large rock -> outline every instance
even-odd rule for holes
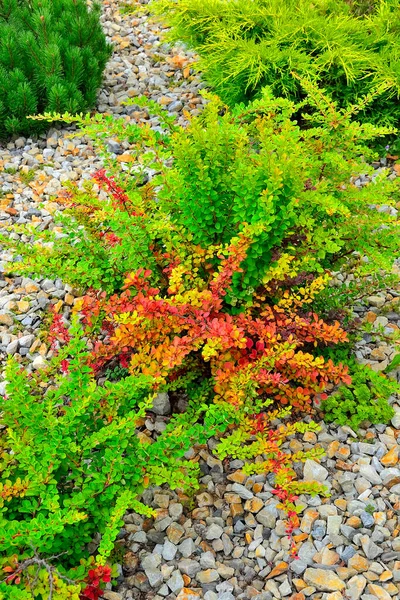
[[[361,575],[356,575],[350,579],[347,583],[346,593],[350,600],[359,600],[367,584],[367,580]]]
[[[378,485],[382,484],[382,479],[372,465],[361,465],[359,472],[361,476],[365,478],[367,480],[373,485]]]
[[[276,507],[276,502],[268,504],[259,512],[257,513],[255,517],[258,522],[265,527],[272,529],[275,527],[276,522],[278,515],[278,511]]]
[[[238,483],[234,483],[232,486],[232,491],[239,495],[240,497],[241,498],[247,500],[253,498],[254,496],[253,492],[242,485]]]
[[[380,586],[375,584],[370,583],[367,588],[371,595],[372,595],[380,600],[392,600],[390,594],[384,589]]]
[[[168,415],[171,411],[171,407],[168,394],[164,392],[158,394],[154,400],[152,410],[156,414],[162,416]]]
[[[345,588],[345,583],[333,572],[329,570],[312,568],[308,568],[304,574],[304,579],[307,584],[315,587],[319,591],[324,591],[328,592],[335,591],[340,591]]]
[[[184,581],[181,574],[178,570],[175,570],[170,578],[167,582],[167,584],[170,589],[173,593],[177,594],[181,591],[184,586]]]
[[[147,568],[149,569],[145,569],[145,573],[151,586],[151,587],[156,588],[160,586],[163,582],[163,576],[160,570],[156,568]]]
[[[363,535],[360,539],[361,545],[364,552],[368,560],[372,560],[376,559],[379,555],[383,553],[384,550],[381,548],[370,539],[368,535]]]
[[[197,561],[186,558],[186,559],[181,560],[178,565],[179,570],[183,573],[191,578],[193,578],[196,574],[200,572],[202,567],[200,565]]]
[[[223,529],[220,525],[214,523],[210,525],[206,531],[206,532],[205,536],[207,540],[212,540],[219,539],[222,535],[224,530]]]
[[[199,572],[196,576],[197,579],[200,583],[205,584],[211,583],[218,580],[220,576],[219,576],[218,572],[214,569],[209,569]]]
[[[321,465],[315,461],[310,459],[307,459],[304,466],[304,481],[316,481],[322,483],[327,479],[328,475],[328,471]]]

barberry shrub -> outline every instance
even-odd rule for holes
[[[51,231],[39,232],[23,226],[17,230],[32,236],[33,247],[3,236],[2,242],[23,256],[23,265],[18,267],[20,274],[38,273],[49,276],[60,275],[73,284],[89,285],[108,292],[119,288],[126,272],[141,267],[154,271],[154,254],[161,246],[183,257],[187,241],[207,251],[210,245],[226,245],[248,225],[252,226],[252,238],[240,273],[234,274],[229,301],[237,306],[252,298],[254,290],[274,279],[279,281],[278,288],[298,286],[300,302],[302,283],[331,271],[348,268],[359,278],[372,282],[366,277],[391,270],[393,258],[399,251],[398,223],[390,210],[399,198],[399,182],[390,180],[385,169],[377,176],[366,161],[375,157],[365,144],[392,130],[367,124],[362,125],[352,119],[374,96],[366,97],[361,104],[347,111],[338,109],[334,103],[311,83],[303,79],[302,84],[309,94],[308,101],[315,109],[312,119],[307,118],[308,128],[302,129],[294,119],[300,107],[286,99],[274,99],[267,89],[262,98],[245,107],[237,106],[229,112],[216,97],[211,97],[202,115],[191,120],[187,128],[179,128],[152,103],[149,107],[160,119],[164,134],[125,120],[106,117],[63,117],[82,126],[82,131],[105,150],[107,136],[131,141],[131,150],[123,173],[111,158],[106,163],[107,170],[96,174],[95,180],[109,196],[99,197],[95,188],[79,191],[73,188],[59,201],[68,205],[61,222],[67,236],[59,241]],[[358,188],[353,181],[360,173],[373,175],[371,183]],[[147,172],[158,173],[146,183]]]
[[[72,455],[90,477],[100,460],[112,462],[94,478],[103,490],[109,472],[121,478],[107,489],[114,514],[128,506],[145,510],[135,499],[144,483],[170,481],[177,485],[194,482],[190,468],[176,461],[190,444],[214,434],[221,439],[217,452],[221,458],[230,455],[246,460],[246,472],[268,471],[275,474],[275,492],[289,516],[288,532],[291,536],[298,523],[297,494],[325,492],[317,483],[297,481],[292,464],[322,454],[318,448],[292,455],[280,448],[288,435],[317,429],[314,423],[303,423],[297,416],[311,411],[314,402],[324,401],[328,385],[351,384],[347,367],[322,357],[323,348],[348,339],[338,322],[326,323],[308,309],[329,278],[328,268],[342,264],[348,254],[358,251],[371,257],[368,263],[353,255],[354,270],[373,272],[391,264],[393,250],[398,247],[394,218],[371,205],[395,203],[396,184],[388,180],[385,173],[362,191],[350,183],[352,175],[369,169],[359,157],[365,150],[363,142],[388,130],[355,123],[311,85],[305,82],[320,111],[308,130],[301,130],[292,119],[298,108],[287,100],[275,100],[269,93],[250,106],[226,111],[217,98],[211,98],[206,111],[184,131],[152,104],[149,108],[158,115],[164,134],[122,119],[62,116],[65,120],[79,123],[104,151],[108,137],[130,140],[131,149],[121,174],[113,157],[106,157],[106,170],[100,170],[82,192],[71,185],[62,199],[64,237],[17,227],[16,231],[32,234],[34,243],[29,249],[4,236],[4,243],[22,255],[19,272],[62,275],[67,281],[85,286],[91,281],[94,288],[73,306],[84,327],[84,336],[92,340],[95,350],[89,355],[71,345],[71,340],[81,339],[76,331],[61,336],[55,323],[62,349],[57,358],[61,371],[55,387],[46,392],[25,377],[23,387],[16,364],[11,369],[9,396],[16,396],[15,411],[21,405],[26,385],[33,385],[45,405],[51,398],[69,419],[86,399],[85,428],[71,431],[59,442],[67,445],[65,466]],[[165,391],[187,395],[190,408],[185,415],[174,418],[163,435],[151,444],[138,435],[136,418],[151,408],[151,394]],[[118,527],[107,528],[101,512],[105,508],[77,467],[83,504],[66,503],[86,515],[73,546],[75,553],[98,531],[103,535],[98,554],[103,562]],[[57,502],[65,485],[75,466],[55,473]],[[100,387],[98,379],[116,366],[122,368],[123,378]],[[50,556],[57,551],[44,535],[44,545],[37,550]],[[74,378],[88,377],[88,391],[75,383],[73,392],[69,387]],[[96,455],[74,455],[96,441]],[[126,481],[133,491],[126,498],[116,483]],[[134,457],[142,472],[132,467],[126,480],[124,468]],[[67,540],[77,526],[73,521],[59,537]],[[34,405],[35,393],[29,393],[28,409]],[[96,259],[80,253],[91,249]],[[291,410],[299,414],[285,422]],[[102,438],[96,427],[107,428]],[[116,498],[124,498],[121,508]]]
[[[375,424],[388,422],[394,416],[394,411],[388,402],[388,398],[400,390],[398,383],[394,380],[387,378],[384,374],[375,372],[371,369],[363,365],[355,364],[351,364],[352,382],[350,386],[340,388],[337,392],[330,395],[322,404],[325,421],[334,421],[340,425],[349,425],[356,431],[363,422]]]
[[[172,418],[163,432],[154,440],[147,436],[143,427],[146,414],[151,407],[156,393],[153,380],[146,375],[128,376],[116,382],[98,383],[89,364],[90,360],[80,326],[75,322],[68,334],[64,333],[61,349],[45,372],[30,375],[15,361],[11,359],[6,370],[7,383],[6,396],[1,398],[0,435],[1,460],[0,507],[0,570],[3,574],[0,590],[8,598],[47,598],[52,586],[54,598],[82,598],[97,599],[94,582],[109,581],[109,572],[104,570],[115,539],[120,530],[124,513],[128,508],[151,517],[154,512],[137,499],[146,486],[167,483],[173,488],[191,488],[196,485],[196,464],[181,460],[186,451],[195,443],[203,443],[218,431],[224,431],[226,418],[225,411],[199,403],[185,414]],[[92,542],[95,534],[102,536],[96,552],[96,565],[88,572],[88,543]],[[23,589],[28,595],[17,595]]]
[[[328,326],[314,314],[299,310],[285,293],[281,304],[273,306],[255,293],[253,304],[238,314],[230,314],[225,299],[232,285],[233,275],[239,272],[252,238],[249,229],[224,249],[210,247],[207,253],[197,246],[192,249],[191,263],[181,261],[179,255],[159,254],[158,261],[166,277],[157,288],[151,284],[151,271],[139,270],[128,275],[122,292],[107,298],[102,294],[93,292],[87,295],[76,308],[84,318],[87,329],[95,343],[92,367],[101,373],[116,357],[133,377],[151,376],[156,388],[186,392],[195,404],[198,384],[202,382],[208,403],[226,414],[227,422],[234,430],[220,442],[217,452],[220,457],[234,456],[248,462],[247,472],[270,472],[275,474],[275,491],[289,516],[288,532],[297,526],[297,513],[303,510],[294,503],[299,493],[325,493],[322,485],[298,482],[291,462],[320,457],[321,450],[316,448],[309,452],[298,452],[294,456],[281,450],[282,443],[294,433],[318,430],[316,423],[305,423],[300,420],[276,426],[276,418],[285,421],[292,409],[304,413],[310,412],[314,401],[323,400],[328,384],[350,383],[347,367],[324,359],[319,350],[326,345],[346,341],[346,335],[337,322]],[[220,265],[216,271],[209,268],[215,255],[219,257]],[[253,458],[264,456],[264,461],[253,464]],[[305,299],[312,291],[312,285],[304,291]]]
[[[68,111],[73,113],[88,110],[95,105],[97,92],[101,84],[103,71],[111,52],[100,24],[100,4],[93,3],[90,10],[85,0],[1,0],[0,5],[0,138],[13,134],[36,132],[43,128],[43,123],[27,120],[27,116],[49,111],[61,112]]]
[[[296,101],[304,99],[304,91],[290,72],[294,71],[304,77],[309,77],[326,89],[342,107],[358,102],[362,96],[383,82],[389,82],[391,86],[380,100],[370,105],[362,114],[364,119],[382,124],[397,124],[400,116],[398,98],[400,93],[398,28],[400,21],[399,0],[377,0],[369,3],[370,10],[363,9],[360,3],[343,0],[251,0],[158,0],[151,6],[171,28],[170,39],[183,41],[199,53],[200,59],[198,65],[206,80],[229,106],[260,96],[263,87],[270,86],[276,96],[284,96]]]

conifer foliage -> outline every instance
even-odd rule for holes
[[[103,70],[112,48],[107,42],[99,21],[100,7],[94,4],[89,11],[85,0],[0,0],[0,136],[37,131],[44,127],[42,123],[29,120],[25,117],[45,111],[72,112],[84,111],[94,106],[98,89],[101,83]]]
[[[398,34],[400,21],[399,0],[373,0],[367,3],[342,0],[200,0],[157,0],[153,6],[171,28],[170,38],[185,42],[200,54],[199,67],[207,82],[212,85],[223,100],[232,106],[237,102],[248,101],[258,96],[264,86],[271,86],[274,94],[298,101],[305,98],[303,89],[292,72],[312,79],[329,92],[330,96],[342,106],[357,103],[362,96],[384,82],[392,85],[378,101],[368,106],[364,114],[360,115],[365,121],[383,124],[397,124],[400,116],[398,99],[400,91]]]

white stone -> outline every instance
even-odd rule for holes
[[[304,481],[316,481],[322,483],[327,479],[329,473],[328,473],[327,469],[318,463],[311,459],[307,459],[304,466]]]

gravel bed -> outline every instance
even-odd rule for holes
[[[242,461],[220,462],[211,453],[215,441],[211,439],[208,446],[192,450],[190,455],[199,457],[202,474],[200,491],[192,499],[164,489],[146,490],[143,499],[157,510],[157,516],[151,520],[127,513],[120,541],[125,553],[118,594],[108,591],[105,596],[108,600],[149,598],[222,600],[249,599],[270,600],[274,598],[340,600],[344,598],[364,600],[398,598],[400,587],[400,471],[398,467],[400,406],[391,423],[359,431],[358,435],[348,427],[324,426],[318,434],[308,433],[293,438],[283,446],[294,451],[305,450],[319,445],[327,450],[320,463],[308,459],[304,466],[296,465],[300,478],[319,481],[330,489],[331,496],[327,498],[301,496],[297,502],[304,507],[299,528],[293,536],[299,547],[298,559],[289,559],[289,541],[285,531],[284,515],[277,507],[278,500],[272,493],[273,476],[259,475],[247,478],[241,471]],[[162,426],[163,417],[155,416],[147,421],[148,435]]]
[[[119,586],[117,591],[107,590],[103,596],[108,600],[186,600],[280,599],[363,600],[395,600],[400,598],[400,469],[399,464],[400,400],[394,397],[390,399],[397,413],[390,424],[362,429],[356,433],[349,428],[323,425],[321,431],[291,438],[285,447],[296,451],[321,445],[327,451],[320,464],[310,460],[304,465],[296,465],[299,477],[324,482],[332,492],[328,499],[301,497],[298,502],[304,506],[300,527],[294,534],[299,548],[299,559],[289,559],[289,541],[285,532],[284,515],[277,509],[270,476],[244,477],[240,461],[219,461],[211,454],[216,441],[211,439],[207,447],[195,448],[190,454],[198,458],[202,473],[201,490],[191,498],[163,489],[146,490],[143,499],[157,510],[156,519],[145,519],[135,514],[127,514],[119,541],[121,552]],[[119,116],[128,114],[138,119],[147,118],[143,112],[120,104],[125,100],[145,93],[184,121],[183,110],[198,114],[203,101],[198,92],[204,85],[189,70],[195,56],[181,48],[172,48],[162,41],[160,27],[145,14],[129,15],[118,12],[116,2],[103,2],[103,27],[116,49],[106,69],[104,86],[99,94],[98,110]],[[87,138],[67,139],[72,127],[56,127],[38,139],[20,137],[0,148],[0,225],[31,223],[39,229],[54,228],[53,214],[58,210],[57,196],[64,182],[70,180],[82,182],[103,165]],[[6,265],[16,258],[0,248],[0,362],[13,355],[33,369],[41,369],[51,356],[51,350],[40,332],[45,311],[52,305],[68,320],[77,296],[76,291],[59,280],[35,280],[4,275]],[[400,326],[400,289],[392,289],[368,298],[353,310],[356,315],[372,324],[372,334],[366,334],[356,345],[357,359],[377,371],[385,369],[394,356],[395,344],[391,339]],[[151,436],[164,427],[168,409],[167,404],[158,415],[149,416],[144,434]],[[110,149],[118,156],[130,147],[110,139]],[[361,177],[355,184],[364,185],[369,178]],[[0,375],[0,394],[4,392],[5,384]],[[372,335],[379,330],[384,331],[382,336]],[[386,165],[377,163],[376,172]],[[392,178],[399,174],[394,168]]]
[[[203,101],[198,92],[204,85],[192,73],[190,66],[195,56],[179,47],[171,48],[160,39],[160,27],[139,11],[137,16],[122,15],[117,9],[118,3],[105,1],[102,20],[107,36],[114,46],[114,53],[106,68],[104,85],[98,95],[98,111],[120,117],[129,115],[138,121],[148,119],[147,113],[134,106],[122,106],[123,101],[145,94],[184,122],[183,110],[195,115],[199,113]],[[53,128],[38,139],[20,137],[0,147],[0,226],[31,223],[40,230],[54,229],[53,214],[60,208],[55,201],[65,181],[83,182],[102,166],[102,161],[95,153],[89,140],[84,137],[67,138],[74,126]],[[78,293],[58,279],[53,281],[46,279],[32,281],[27,278],[4,276],[6,266],[10,261],[19,259],[0,249],[0,362],[9,354],[28,363],[31,369],[43,368],[53,352],[39,334],[44,312],[52,303],[67,322]],[[119,158],[130,145],[109,139],[109,149]],[[0,382],[0,393],[4,392],[4,383]],[[18,236],[23,241],[29,243],[29,238]]]

